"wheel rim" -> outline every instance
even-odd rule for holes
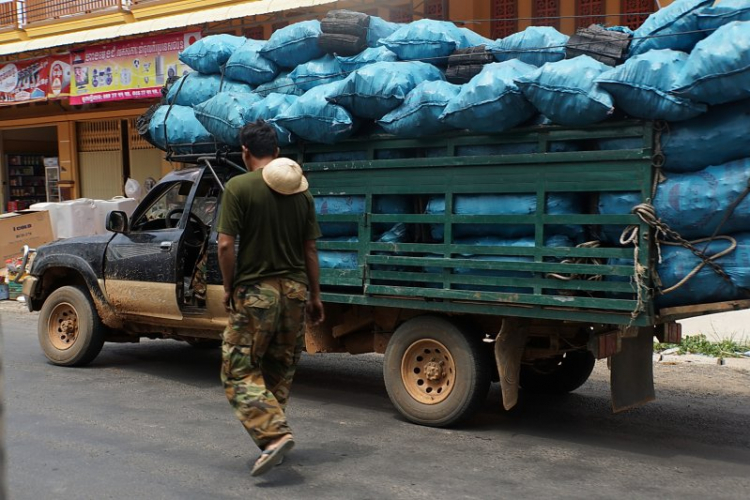
[[[411,344],[402,357],[401,372],[402,380],[407,391],[414,399],[423,404],[438,404],[445,400],[451,393],[455,385],[455,363],[448,349],[441,343],[433,339],[422,339]]]
[[[48,324],[48,337],[52,345],[59,350],[66,350],[72,347],[75,343],[78,337],[79,330],[78,317],[76,310],[71,304],[64,302],[57,305],[50,314],[50,318]]]

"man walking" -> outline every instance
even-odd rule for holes
[[[233,178],[226,184],[217,228],[219,259],[224,285],[224,306],[230,314],[227,327],[223,334],[222,359],[222,379],[227,397],[241,423],[262,451],[252,470],[253,477],[272,469],[295,444],[285,414],[291,384],[304,344],[305,312],[316,325],[325,318],[320,298],[318,257],[314,241],[322,235],[315,217],[314,203],[300,166],[290,159],[280,158],[275,129],[259,121],[245,126],[240,135],[244,162],[249,172]],[[239,250],[235,255],[235,240],[239,235]]]

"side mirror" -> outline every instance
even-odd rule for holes
[[[122,211],[111,211],[108,215],[106,221],[106,230],[116,233],[124,233],[128,232],[128,217],[126,213]]]

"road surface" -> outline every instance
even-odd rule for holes
[[[554,399],[522,394],[519,407],[509,413],[501,410],[499,389],[494,385],[480,414],[460,429],[438,429],[415,426],[399,416],[388,401],[381,375],[381,356],[304,355],[292,393],[289,416],[299,444],[284,464],[262,478],[250,478],[249,467],[258,453],[230,411],[219,382],[219,351],[201,351],[175,341],[148,341],[135,345],[108,345],[89,368],[69,369],[48,365],[36,342],[36,314],[25,313],[15,304],[0,304],[0,329],[2,333],[10,499],[299,499],[573,498],[747,498],[750,493],[750,375],[747,364],[659,364],[655,367],[658,401],[621,415],[610,414],[606,364],[599,362],[593,376],[578,392]]]

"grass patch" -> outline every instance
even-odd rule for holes
[[[677,354],[700,354],[720,358],[734,358],[743,357],[743,354],[750,351],[750,344],[744,342],[740,343],[730,339],[723,340],[716,342],[710,341],[704,334],[683,337],[681,344],[672,344],[655,342],[654,347],[655,352],[660,353],[668,349],[677,348]]]

